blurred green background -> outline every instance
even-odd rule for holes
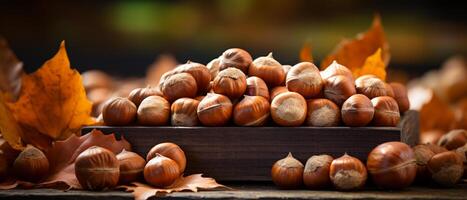
[[[389,68],[399,69],[411,74],[420,74],[432,68],[436,68],[448,57],[455,54],[467,55],[467,10],[464,3],[448,1],[402,1],[354,0],[346,1],[330,0],[326,1],[262,0],[253,1],[243,0],[208,1],[44,1],[2,1],[0,8],[0,34],[7,38],[11,46],[20,59],[24,61],[28,71],[32,71],[38,67],[55,53],[61,40],[65,40],[72,65],[82,71],[95,68],[120,76],[144,76],[147,67],[161,53],[173,54],[180,63],[190,60],[206,64],[212,59],[219,56],[226,48],[239,47],[248,50],[255,58],[271,51],[282,64],[295,64],[298,60],[299,49],[307,39],[312,42],[314,58],[319,61],[334,48],[343,37],[352,38],[358,33],[369,29],[374,13],[380,13],[391,48],[392,59]]]

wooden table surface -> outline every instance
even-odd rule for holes
[[[327,191],[295,190],[278,190],[273,185],[265,184],[247,184],[249,185],[230,184],[233,190],[225,191],[202,191],[197,193],[189,192],[181,192],[165,195],[158,198],[167,199],[412,199],[467,199],[467,184],[461,184],[453,188],[444,188],[414,186],[400,191],[385,191],[374,189],[366,189],[365,191],[349,192]],[[110,199],[113,200],[133,200],[132,194],[119,191],[96,192],[84,191],[64,191],[49,189],[36,189],[28,190],[16,189],[14,190],[0,190],[0,200],[25,199],[31,200],[42,199],[50,199],[73,200],[77,199],[100,200]]]

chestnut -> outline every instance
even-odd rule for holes
[[[131,91],[128,97],[129,100],[131,101],[138,107],[143,100],[147,97],[152,96],[161,96],[162,94],[161,92],[156,89],[156,88],[147,87],[145,88],[137,88]]]
[[[323,81],[320,75],[319,70],[313,63],[309,62],[302,62],[297,64],[293,67],[290,70],[287,74],[286,81],[286,86],[288,90],[292,92],[296,92],[300,94],[305,98],[309,98],[318,96],[321,92],[323,85]]]
[[[427,146],[429,145],[422,144],[414,147],[413,146],[413,150],[417,165],[416,179],[421,182],[423,182],[429,179],[430,179],[430,174],[427,167],[428,161],[436,154]]]
[[[272,57],[272,53],[271,53],[266,56],[257,58],[254,60],[249,68],[249,76],[256,76],[264,80],[269,87],[274,87],[279,85],[283,83],[285,79],[285,73],[283,69],[282,70],[282,65]]]
[[[176,73],[187,73],[192,75],[195,80],[197,87],[197,89],[198,93],[202,93],[207,91],[208,86],[211,80],[211,76],[210,72],[207,67],[202,64],[194,62],[189,61],[185,64],[180,65],[174,69],[175,74]],[[190,97],[192,96],[188,96],[186,97]]]
[[[379,187],[387,189],[401,189],[410,186],[415,178],[417,170],[416,160],[413,151],[407,144],[400,142],[387,142],[377,146],[369,153],[367,161],[367,169],[374,183]]]
[[[326,98],[332,101],[338,105],[341,106],[343,102],[351,96],[357,93],[356,92],[355,86],[352,80],[352,79],[342,75],[336,75],[329,78],[325,79],[323,92],[325,97]]]
[[[463,161],[461,157],[456,153],[452,151],[448,151],[446,152],[440,153],[433,156],[428,162],[428,168],[431,174],[432,179],[437,183],[443,186],[449,187],[454,185],[460,180],[463,175],[464,170],[463,165]]]
[[[219,65],[220,71],[232,67],[236,68],[240,70],[244,73],[248,73],[248,70],[252,62],[252,58],[250,54],[246,51],[242,49],[238,48],[230,48],[225,51],[219,58]]]
[[[338,126],[340,122],[340,113],[341,113],[340,109],[336,104],[331,101],[327,99],[311,99],[307,101],[307,113],[306,124],[310,126],[325,127]]]
[[[454,129],[456,130],[452,130],[446,134],[442,136],[438,142],[438,145],[444,147],[448,150],[453,150],[463,146],[467,143],[467,131],[463,129]]]
[[[372,121],[374,114],[374,108],[369,98],[361,94],[355,94],[346,100],[343,104],[341,110],[342,121],[349,126],[364,126],[368,124]]]
[[[338,63],[334,60],[326,69],[320,72],[322,79],[327,79],[333,76],[340,75],[346,76],[347,78],[353,82],[354,78],[351,71],[346,67]]]
[[[169,142],[165,142],[154,146],[150,150],[147,155],[146,160],[149,161],[153,158],[156,157],[156,153],[169,158],[175,161],[177,164],[179,168],[180,173],[183,173],[186,167],[186,157],[184,151],[176,144]]]
[[[118,183],[119,178],[120,174],[119,167],[119,163],[114,153],[104,148],[96,146],[92,146],[78,155],[75,162],[75,174],[80,184],[84,189],[93,190],[102,190],[111,189],[115,187]]]
[[[354,190],[362,188],[365,184],[367,179],[367,172],[364,164],[358,159],[354,157],[344,154],[344,155],[332,161],[330,168],[330,177],[331,181],[336,189],[341,190]]]
[[[300,187],[302,183],[304,167],[302,163],[293,157],[293,156],[290,152],[286,157],[282,159],[275,162],[272,167],[271,172],[271,176],[273,181],[275,185],[282,189],[294,189]]]
[[[390,92],[392,92],[392,88],[382,80],[377,77],[373,75],[364,75],[359,77],[355,80],[355,84],[356,88],[358,94],[363,94],[366,96],[371,99],[380,96],[389,96]]]
[[[322,189],[327,188],[332,185],[330,178],[330,166],[334,158],[328,155],[314,155],[307,160],[304,170],[303,175],[303,181],[305,185],[310,189]]]
[[[300,126],[305,121],[307,113],[307,104],[305,99],[299,94],[295,92],[285,92],[280,94],[272,100],[271,107],[271,114],[273,121],[279,125],[284,126]]]
[[[214,79],[217,75],[220,70],[220,64],[219,66],[220,59],[218,58],[216,58],[214,59],[207,64],[206,66],[208,69],[210,73],[211,81],[214,80]]]
[[[208,93],[205,98],[202,99],[199,104],[197,110],[198,118],[203,125],[210,126],[221,126],[226,124],[230,120],[232,113],[232,103],[229,98],[223,95],[219,94],[212,93]]]
[[[403,84],[395,82],[391,82],[393,83],[390,83],[390,87],[392,88],[394,96],[394,99],[397,101],[400,112],[402,113],[408,110],[409,110],[410,106],[410,102],[409,102],[407,90],[405,86]]]
[[[386,96],[380,96],[372,99],[371,98],[371,102],[374,108],[374,115],[372,123],[376,126],[387,126],[396,127],[400,120],[400,114],[397,103],[392,97]]]
[[[165,99],[159,96],[149,96],[143,100],[138,108],[137,113],[137,120],[139,124],[144,125],[151,125],[158,126],[167,124],[170,114],[170,106],[169,102]]]
[[[171,185],[181,176],[181,172],[179,171],[179,167],[176,162],[171,159],[166,157],[159,154],[155,154],[157,155],[149,161],[146,165],[143,172],[146,182],[155,187],[159,188],[163,188],[167,187]]]
[[[122,150],[123,151],[116,155],[116,157],[119,163],[119,172],[120,170],[119,183],[122,184],[127,184],[136,181],[141,180],[143,171],[146,164],[146,161],[139,155],[135,153],[130,151]]]
[[[37,148],[31,145],[27,145],[27,146],[18,156],[15,160],[13,164],[13,169],[17,177],[21,180],[32,182],[36,182],[41,180],[49,171],[49,162],[47,158],[43,152]]]
[[[270,110],[270,105],[268,100],[261,96],[245,96],[241,101],[236,104],[233,110],[233,119],[235,124],[241,126],[260,126],[264,124],[267,120],[269,116]]]
[[[176,126],[195,126],[199,124],[199,122],[197,114],[197,108],[199,104],[200,101],[195,99],[187,98],[180,98],[172,103],[171,108],[171,125]]]
[[[279,86],[272,88],[270,92],[270,101],[271,101],[278,95],[285,92],[288,92],[288,89],[284,86]]]
[[[227,68],[227,69],[220,71],[217,76],[214,80],[213,83],[212,88],[215,93],[222,94],[229,97],[229,98],[234,99],[241,97],[244,94],[247,87],[246,78],[245,74],[240,70],[236,68]]]
[[[260,78],[253,76],[246,78],[247,89],[246,87],[245,95],[252,96],[261,96],[269,100],[270,96],[269,95],[269,91],[267,86],[265,82]]]
[[[169,71],[161,77],[161,81],[159,84],[159,89],[168,100],[172,102],[179,98],[185,97],[189,97],[191,98],[195,97],[198,89],[197,85],[196,80],[191,74],[187,73],[177,73]]]
[[[135,104],[129,100],[125,98],[120,97],[117,97],[110,99],[104,103],[102,110],[102,112],[103,120],[106,125],[113,126],[118,126],[127,125],[131,123],[135,120],[137,112],[137,108]]]

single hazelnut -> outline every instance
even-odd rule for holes
[[[163,188],[167,187],[171,185],[181,176],[181,172],[179,171],[179,167],[177,163],[171,159],[166,157],[159,154],[155,154],[157,155],[149,161],[146,165],[144,169],[144,177],[147,183],[155,187],[159,188]]]
[[[464,170],[462,158],[456,153],[451,151],[440,153],[435,155],[429,160],[428,164],[428,168],[431,174],[432,179],[437,183],[443,186],[452,186],[456,184],[460,180],[463,175]]]
[[[372,121],[374,114],[374,109],[372,104],[369,98],[361,94],[355,94],[346,100],[343,104],[341,110],[341,114],[342,120],[346,125],[351,126],[364,126],[368,124]]]
[[[204,99],[200,101],[197,110],[198,118],[203,125],[208,126],[221,126],[226,124],[230,120],[232,113],[232,103],[229,98],[223,95],[219,94],[212,93],[208,93]]]
[[[269,87],[274,87],[279,85],[284,82],[285,78],[285,73],[283,69],[282,70],[282,65],[272,57],[272,53],[271,52],[268,56],[260,57],[254,60],[251,65],[249,69],[249,76],[256,76],[264,80]]]
[[[141,180],[142,178],[143,171],[146,164],[146,162],[144,158],[143,158],[139,155],[133,152],[124,150],[123,151],[116,155],[116,157],[119,163],[119,172],[120,170],[119,183],[122,184],[127,184],[136,181]]]
[[[269,91],[267,86],[265,82],[260,78],[253,76],[252,77],[248,77],[246,80],[247,87],[245,93],[245,95],[254,96],[261,96],[269,100]]]
[[[114,153],[104,148],[96,146],[92,146],[86,150],[79,154],[80,155],[76,158],[75,167],[75,174],[80,184],[84,189],[91,190],[102,190],[111,189],[115,187],[118,183],[119,177],[120,176],[119,163]]]
[[[402,84],[394,82],[390,83],[390,85],[392,89],[394,94],[394,99],[397,101],[400,112],[402,113],[408,110],[409,110],[410,106],[410,101],[409,103],[408,95],[406,87]]]
[[[444,147],[449,150],[453,150],[463,146],[467,143],[467,131],[463,129],[454,129],[456,130],[452,130],[446,134],[442,136],[438,142],[438,145]]]
[[[340,75],[346,76],[348,79],[353,81],[354,79],[354,78],[351,71],[346,67],[338,63],[334,60],[326,69],[320,72],[322,79],[327,79],[333,76]]]
[[[336,75],[331,77],[324,80],[324,96],[338,105],[341,106],[343,102],[351,96],[357,93],[356,92],[355,86],[352,80],[345,76],[341,75]]]
[[[341,113],[340,109],[336,104],[331,101],[327,99],[311,99],[307,101],[307,113],[306,124],[310,126],[325,127],[338,126],[340,122],[340,113]]]
[[[304,167],[302,163],[293,157],[293,156],[290,152],[288,156],[280,160],[276,161],[272,167],[271,172],[271,176],[274,184],[282,189],[295,189],[301,186],[303,179],[303,175]]]
[[[332,185],[330,178],[330,168],[331,164],[334,159],[328,155],[314,155],[308,159],[305,165],[303,176],[303,181],[305,185],[310,189],[322,189],[327,188]]]
[[[202,93],[206,92],[209,84],[211,80],[211,75],[209,70],[205,65],[198,63],[189,61],[185,64],[182,64],[173,70],[177,73],[187,73],[192,75],[196,82],[197,88],[198,93]]]
[[[238,48],[232,48],[227,50],[223,53],[219,59],[219,61],[220,71],[232,67],[236,68],[240,70],[244,73],[248,73],[248,70],[252,62],[252,58],[250,54],[246,51],[242,49]]]
[[[149,161],[153,158],[158,154],[164,156],[173,160],[177,163],[180,172],[183,173],[186,167],[186,157],[184,151],[176,144],[169,142],[165,142],[156,145],[150,149],[151,150],[147,153],[146,160]]]
[[[133,122],[136,118],[137,108],[135,104],[126,98],[119,97],[115,97],[115,98],[110,99],[103,105],[102,112],[103,119],[106,125],[113,126],[119,126],[128,125]]]
[[[305,99],[299,94],[295,92],[285,92],[280,94],[272,100],[271,107],[271,114],[273,121],[279,125],[284,126],[300,126],[305,121],[307,114],[307,103]]]
[[[198,89],[197,85],[196,80],[191,74],[187,73],[180,73],[172,74],[173,72],[168,72],[164,74],[159,85],[160,90],[163,94],[171,103],[177,99],[184,97],[189,97],[191,98],[195,97]],[[171,74],[173,75],[165,75],[167,74]]]
[[[219,72],[215,79],[214,79],[212,88],[215,93],[222,94],[229,97],[233,99],[241,97],[244,94],[247,87],[246,78],[245,74],[240,70],[236,68],[228,68]]]
[[[367,179],[367,172],[364,164],[358,159],[346,154],[332,161],[330,168],[330,178],[335,188],[339,190],[354,190],[362,188],[365,184]]]
[[[17,177],[21,180],[32,182],[37,182],[41,180],[49,171],[49,162],[47,158],[43,152],[37,148],[29,144],[17,157],[13,164],[13,169]]]
[[[219,66],[220,60],[219,58],[216,58],[214,59],[207,64],[206,66],[208,69],[210,73],[211,79],[211,81],[214,80],[214,79],[217,75],[220,70],[220,64]]]
[[[366,96],[371,99],[380,96],[390,96],[388,95],[392,92],[387,88],[393,89],[383,81],[377,77],[373,75],[363,75],[356,79],[355,82],[357,93],[362,94]]]
[[[427,167],[428,162],[435,154],[427,145],[423,144],[422,145],[418,145],[414,147],[413,146],[413,150],[417,165],[416,179],[421,182],[424,182],[430,179],[430,174]]]
[[[271,101],[278,95],[282,93],[288,92],[288,91],[287,87],[283,86],[278,86],[273,88],[272,88],[270,92],[270,101]]]
[[[374,183],[379,187],[389,189],[401,189],[410,186],[415,179],[417,168],[415,156],[411,148],[407,144],[400,142],[387,142],[377,146],[369,153],[367,161],[367,169],[371,176]]]
[[[264,125],[267,120],[269,116],[270,110],[270,105],[268,100],[263,97],[259,96],[245,96],[240,102],[236,104],[233,110],[233,117],[235,125],[244,126],[259,126]]]
[[[435,129],[432,130],[420,132],[419,139],[419,144],[438,144],[439,139],[445,134],[445,132],[441,130]]]
[[[320,75],[319,70],[313,63],[309,62],[302,62],[297,64],[293,67],[290,70],[287,74],[286,81],[286,86],[288,90],[292,92],[296,92],[302,95],[303,97],[308,98],[315,97],[321,94],[321,92],[323,85],[323,81]]]
[[[147,87],[145,88],[137,88],[131,91],[128,97],[129,100],[131,101],[138,107],[143,100],[147,97],[152,96],[161,96],[161,92],[156,88]]]
[[[464,178],[467,178],[467,144],[463,145],[465,146],[460,147],[455,150],[456,153],[459,154],[463,161],[464,170],[463,175]]]
[[[386,96],[380,96],[372,99],[371,98],[371,102],[374,108],[374,114],[373,121],[372,121],[375,126],[389,126],[396,127],[400,120],[400,112],[399,112],[397,103],[392,97]]]
[[[137,111],[137,119],[139,124],[144,125],[151,125],[158,126],[167,124],[170,114],[170,103],[165,99],[159,96],[149,96],[142,101]]]
[[[180,98],[172,103],[171,108],[171,125],[176,126],[195,126],[199,124],[199,122],[197,114],[197,108],[199,104],[200,101],[195,99],[187,98]]]

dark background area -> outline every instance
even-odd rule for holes
[[[118,76],[144,76],[147,67],[161,53],[173,54],[180,63],[190,60],[206,64],[229,47],[240,47],[246,49],[255,57],[264,55],[271,51],[282,64],[295,64],[298,60],[299,50],[305,41],[311,41],[314,57],[318,61],[326,56],[343,37],[352,38],[358,33],[368,29],[375,13],[380,13],[391,48],[392,60],[388,68],[402,70],[413,75],[438,67],[450,56],[456,54],[467,55],[467,11],[463,3],[440,1],[395,1],[363,0],[341,1],[337,0],[321,1],[292,1],[264,0],[258,1],[236,0],[214,1],[94,1],[0,1],[0,35],[6,38],[17,55],[25,64],[26,70],[30,72],[39,67],[57,51],[60,41],[65,40],[72,65],[80,71],[97,68]]]

